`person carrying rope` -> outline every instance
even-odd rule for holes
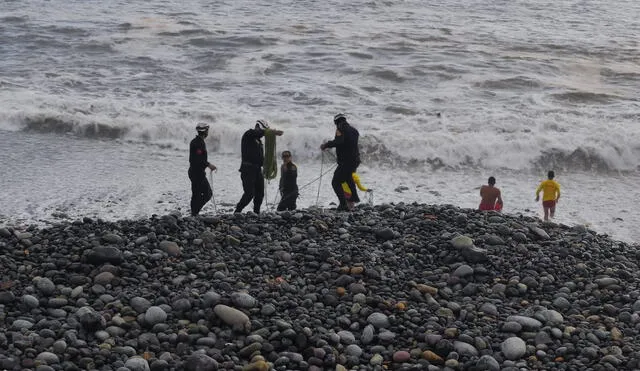
[[[352,126],[348,123],[345,115],[340,113],[333,117],[336,130],[334,139],[321,145],[320,149],[324,150],[328,148],[336,148],[336,160],[338,165],[334,173],[332,181],[332,187],[338,199],[339,203],[336,211],[347,211],[349,208],[341,184],[345,181],[351,191],[351,195],[349,202],[355,203],[360,201],[352,175],[360,164],[360,156],[358,144],[359,136],[359,132]]]
[[[212,190],[210,185],[206,178],[205,169],[208,168],[212,171],[216,170],[216,166],[208,162],[206,145],[204,140],[208,135],[209,125],[205,123],[198,123],[196,127],[197,135],[190,143],[190,149],[189,160],[190,166],[188,170],[188,175],[191,182],[192,197],[191,198],[191,216],[197,216],[202,208],[212,198]]]
[[[243,194],[235,209],[235,213],[240,213],[253,199],[253,211],[259,215],[261,205],[264,198],[264,176],[262,170],[265,161],[264,148],[261,138],[267,135],[274,135],[279,136],[283,135],[283,131],[269,129],[268,124],[265,120],[257,120],[255,127],[246,131],[243,135],[241,141],[241,165],[239,171],[241,175],[243,190]]]
[[[294,210],[297,208],[296,203],[298,196],[297,173],[297,166],[292,161],[292,156],[291,152],[287,150],[282,152],[282,157],[283,163],[281,167],[279,188],[281,199],[277,207],[277,211]]]

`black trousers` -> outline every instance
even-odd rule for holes
[[[343,164],[339,164],[334,173],[331,184],[334,191],[339,201],[339,207],[346,208],[346,201],[345,197],[344,192],[341,185],[343,182],[347,182],[347,184],[351,190],[352,195],[349,201],[356,202],[360,201],[355,183],[351,174],[357,170],[358,165]]]
[[[243,189],[243,194],[240,200],[236,206],[235,212],[241,212],[251,201],[253,198],[254,210],[255,214],[260,212],[260,208],[264,198],[264,178],[260,167],[245,167],[240,169]]]
[[[189,179],[191,180],[191,188],[192,192],[191,203],[191,215],[198,215],[201,210],[206,203],[211,199],[212,195],[212,190],[210,185],[206,178],[206,175],[204,171],[200,173],[201,172],[194,171],[190,168],[188,172]]]
[[[285,193],[281,195],[281,199],[277,207],[277,211],[292,210],[296,210],[297,207],[296,202],[298,196],[298,192],[294,190],[294,192]]]

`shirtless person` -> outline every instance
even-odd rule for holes
[[[479,210],[484,211],[494,210],[497,211],[501,211],[503,204],[501,193],[499,188],[495,187],[495,179],[492,175],[488,180],[488,185],[483,185],[480,190],[481,202],[479,206]]]

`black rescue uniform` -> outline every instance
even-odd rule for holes
[[[359,202],[360,200],[357,193],[357,189],[352,177],[352,173],[356,171],[360,163],[360,156],[358,144],[359,136],[359,132],[344,119],[337,123],[337,127],[335,139],[325,144],[327,148],[336,148],[337,166],[332,179],[332,187],[339,201],[338,210],[346,210],[347,206],[346,199],[341,184],[346,181],[352,193],[349,201],[354,202]]]
[[[240,170],[243,189],[243,194],[240,200],[236,206],[235,212],[240,212],[253,200],[255,214],[260,213],[260,207],[263,201],[264,195],[264,178],[262,172],[262,167],[264,163],[264,151],[261,139],[264,135],[265,130],[258,128],[246,130],[241,139],[241,158],[242,160]]]
[[[298,196],[297,175],[297,167],[294,163],[291,162],[281,165],[281,176],[279,186],[281,200],[278,205],[277,211],[289,210],[293,210],[297,209],[296,202]]]
[[[190,166],[188,171],[188,175],[191,182],[192,195],[191,202],[191,214],[194,216],[198,215],[203,206],[212,198],[212,190],[210,185],[206,178],[205,170],[209,164],[207,154],[206,145],[203,138],[198,135],[190,142],[190,151],[189,160]]]

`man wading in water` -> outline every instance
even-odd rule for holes
[[[341,211],[350,210],[347,201],[354,203],[360,202],[355,184],[352,175],[357,169],[360,163],[360,156],[358,144],[359,136],[359,132],[348,123],[344,114],[337,114],[334,118],[334,123],[336,126],[335,136],[333,140],[321,145],[321,151],[330,148],[336,148],[337,166],[332,179],[332,187],[339,201],[339,204],[336,210]],[[341,184],[345,181],[351,191],[351,196],[349,200],[346,199]]]
[[[484,211],[489,211],[493,210],[497,211],[501,211],[503,206],[503,202],[501,196],[501,192],[499,188],[495,187],[496,180],[492,175],[488,180],[488,185],[483,185],[480,190],[481,201],[479,206],[479,210]]]
[[[198,123],[196,127],[197,135],[190,143],[190,151],[189,160],[190,166],[188,170],[188,175],[191,182],[192,195],[191,202],[191,216],[197,216],[202,208],[212,197],[212,190],[210,185],[206,178],[205,169],[208,168],[212,171],[216,170],[216,166],[208,162],[206,145],[204,140],[208,135],[209,125],[205,123]]]

